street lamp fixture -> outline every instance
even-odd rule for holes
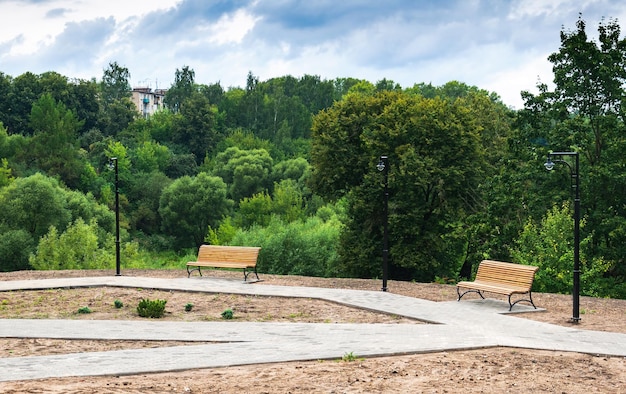
[[[388,180],[389,164],[388,157],[385,155],[380,156],[378,164],[376,166],[377,170],[383,173],[384,179],[384,221],[383,244],[383,249],[382,253],[383,257],[383,278],[382,291],[385,292],[389,289],[387,288],[388,270],[388,257],[389,253],[388,238],[388,201],[389,197],[388,186]]]
[[[118,166],[118,157],[111,157],[108,164],[109,169],[114,170],[115,176],[115,203],[116,225],[115,245],[116,247],[116,276],[121,276],[120,251],[120,228],[119,205],[119,189]]]
[[[579,258],[580,240],[580,202],[579,179],[579,152],[552,152],[548,154],[546,163],[544,165],[546,170],[550,171],[554,169],[556,163],[563,163],[569,168],[572,186],[574,193],[574,257],[573,280],[573,313],[572,322],[577,323],[581,320],[579,312],[580,284],[580,262]],[[565,156],[572,156],[574,159],[574,167],[565,160],[561,158]],[[558,158],[552,161],[552,157]]]

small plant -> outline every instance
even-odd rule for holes
[[[117,298],[114,302],[114,304],[115,308],[119,309],[123,307],[124,305],[122,301],[118,299]]]
[[[346,353],[342,356],[341,361],[346,362],[352,362],[360,360],[362,360],[352,353],[354,352],[348,352],[350,353]]]
[[[192,303],[188,303],[184,306],[184,310],[187,312],[190,312],[192,310],[194,305]]]
[[[230,320],[234,318],[233,317],[234,314],[231,308],[224,310],[221,314],[222,318],[226,320]]]
[[[79,308],[77,312],[80,314],[87,314],[92,313],[92,311],[88,306],[84,306],[84,307]]]
[[[163,316],[165,312],[165,306],[167,301],[158,299],[157,300],[141,299],[137,307],[137,311],[139,316],[143,317],[152,318],[159,318]]]

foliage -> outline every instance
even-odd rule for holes
[[[217,155],[213,172],[217,176],[221,177],[229,186],[229,196],[236,202],[268,189],[270,185],[270,174],[273,163],[273,160],[267,151],[263,149],[243,150],[236,147],[231,147],[222,152]]]
[[[35,269],[42,270],[88,269],[100,269],[107,268],[113,260],[113,241],[112,236],[108,236],[105,244],[99,243],[97,222],[93,219],[88,225],[81,217],[74,222],[60,235],[56,227],[52,226],[47,234],[40,239],[36,251],[29,259],[30,266]]]
[[[122,301],[118,299],[117,298],[114,302],[114,307],[117,309],[119,309],[123,307],[124,305]]]
[[[9,271],[26,270],[31,268],[29,264],[29,256],[35,245],[34,237],[30,233],[23,229],[7,229],[0,226],[0,256],[2,256],[0,267],[0,271],[4,272]]]
[[[166,300],[162,300],[158,299],[155,300],[145,299],[142,298],[139,303],[137,307],[137,312],[140,317],[151,318],[160,318],[164,315],[165,311]]]
[[[92,310],[87,306],[82,306],[84,307],[80,307],[77,311],[78,314],[88,314],[92,313]]]
[[[221,314],[222,319],[226,320],[230,320],[234,318],[234,314],[232,309],[229,308],[229,309],[224,310]]]
[[[587,223],[583,238],[589,238],[587,253],[590,260],[601,261],[609,267],[607,275],[622,283],[626,283],[626,232],[622,230],[626,225],[626,206],[623,202],[623,197],[626,192],[626,176],[623,171],[624,115],[623,98],[626,94],[626,39],[620,37],[621,31],[616,20],[601,21],[598,27],[598,40],[593,40],[586,34],[586,22],[580,16],[573,30],[562,29],[560,36],[561,42],[559,50],[549,56],[554,72],[554,90],[550,91],[545,84],[538,84],[539,95],[523,92],[525,107],[520,113],[520,127],[523,137],[536,141],[545,141],[545,148],[557,151],[577,151],[580,155],[580,184],[582,200],[582,216],[586,218]],[[560,197],[564,199],[570,198],[567,192],[569,180],[562,176],[558,182],[553,181],[554,189],[562,191]]]
[[[187,312],[193,311],[192,310],[194,306],[194,304],[192,303],[187,303],[186,305],[185,303],[184,310]]]
[[[561,206],[555,205],[537,225],[534,221],[529,220],[520,236],[512,253],[514,260],[522,264],[539,266],[540,270],[536,273],[532,291],[552,293],[570,293],[573,285],[573,228],[572,209],[567,202]],[[581,294],[590,296],[611,297],[624,297],[626,288],[612,280],[607,280],[607,276],[610,266],[600,259],[589,259],[587,251],[591,237],[581,240],[580,252],[581,276]],[[587,221],[581,220],[581,231],[585,226]]]
[[[259,271],[274,274],[331,277],[341,273],[337,271],[337,251],[339,235],[341,225],[336,218],[325,221],[317,217],[311,217],[304,221],[298,221],[287,223],[274,215],[266,227],[256,225],[247,230],[241,230],[236,234],[231,243],[235,245],[257,245],[262,247],[257,264]]]
[[[391,237],[392,275],[398,279],[432,280],[435,276],[454,276],[463,262],[465,240],[460,222],[468,210],[473,210],[478,199],[476,188],[484,174],[486,163],[480,136],[481,127],[463,100],[449,101],[438,98],[430,99],[403,93],[385,91],[374,95],[351,94],[328,110],[317,115],[314,120],[312,158],[314,168],[313,185],[315,191],[332,199],[346,195],[350,203],[345,230],[342,234],[340,253],[342,270],[346,275],[367,277],[378,276],[380,267],[377,263],[382,243],[383,216],[381,175],[374,168],[380,154],[388,154],[390,159],[389,182],[391,200],[389,221]]]
[[[162,226],[165,233],[171,235],[177,239],[177,244],[179,248],[192,246],[199,247],[206,237],[209,226],[216,227],[222,218],[229,215],[233,202],[226,197],[226,185],[221,178],[204,173],[200,173],[195,177],[184,176],[176,180],[164,189],[160,199],[159,212],[162,218]]]
[[[37,239],[46,233],[51,225],[63,230],[71,220],[71,214],[66,207],[65,193],[57,181],[38,173],[29,177],[17,179],[8,186],[0,190],[0,204],[3,208],[0,212],[0,224],[6,226],[7,229],[24,229],[33,237]]]

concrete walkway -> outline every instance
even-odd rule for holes
[[[0,291],[79,287],[108,286],[201,292],[316,298],[352,306],[419,319],[434,324],[366,324],[210,322],[121,321],[0,319],[0,338],[32,338],[208,341],[217,343],[182,346],[43,356],[19,357],[0,359],[0,381],[37,379],[53,377],[136,374],[273,362],[327,359],[339,359],[348,352],[360,357],[470,349],[500,346],[565,351],[626,357],[626,334],[589,331],[537,322],[507,314],[508,303],[491,300],[433,302],[385,292],[247,284],[231,279],[192,278],[166,279],[138,277],[103,277],[15,281],[0,281]],[[517,304],[514,311],[533,311],[532,307]]]

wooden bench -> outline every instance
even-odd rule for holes
[[[509,312],[515,304],[523,301],[528,302],[536,309],[536,307],[532,299],[532,294],[531,289],[535,274],[539,267],[489,260],[483,260],[479,265],[477,273],[474,281],[464,281],[457,283],[458,302],[467,292],[477,292],[484,300],[483,292],[489,292],[498,294],[507,295],[510,307]],[[523,298],[511,303],[511,296],[514,294],[528,294],[528,299]],[[469,289],[461,294],[460,288]]]
[[[248,276],[253,270],[257,280],[260,280],[256,269],[258,255],[261,248],[257,247],[231,246],[201,245],[198,254],[196,261],[186,262],[188,277],[190,277],[192,272],[197,271],[202,277],[201,267],[224,268],[239,268],[243,269],[244,277],[244,282],[247,282]],[[189,267],[197,267],[192,269]]]

